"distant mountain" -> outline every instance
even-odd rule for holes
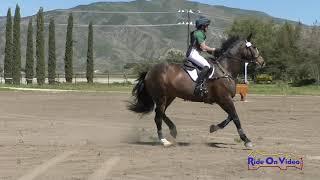
[[[191,9],[196,12],[199,11],[212,20],[213,24],[208,35],[208,44],[215,46],[219,45],[220,41],[224,36],[223,31],[230,26],[235,18],[244,17],[256,17],[264,19],[273,19],[282,23],[283,19],[274,18],[263,12],[245,10],[220,6],[215,6],[182,0],[137,0],[129,2],[99,2],[86,5],[82,5],[66,10],[56,10],[45,12],[45,22],[48,23],[50,18],[54,18],[56,23],[57,63],[58,71],[63,72],[64,64],[63,60],[64,54],[66,30],[66,26],[58,24],[66,24],[69,12],[73,10],[74,20],[74,24],[88,25],[91,20],[95,24],[94,33],[95,69],[102,71],[112,71],[110,72],[122,71],[124,65],[129,62],[138,62],[144,60],[149,60],[158,58],[171,48],[179,49],[185,52],[187,40],[187,25],[173,26],[149,27],[99,27],[99,25],[124,25],[167,24],[176,24],[186,20],[187,13],[178,13],[178,9]],[[86,63],[87,41],[87,36],[88,28],[85,26],[79,26],[75,25],[74,32],[75,47],[74,50],[74,64],[75,72],[85,72]],[[22,64],[24,67],[25,57],[25,50],[27,29],[27,25],[29,18],[33,18],[35,26],[35,16],[23,18],[21,27],[22,57]],[[5,17],[0,17],[0,63],[3,68],[5,36]],[[149,13],[145,14],[125,13],[101,13],[104,12],[120,12],[174,12],[172,13]],[[198,14],[191,14],[191,20],[193,21],[201,15]],[[46,46],[47,44],[48,30],[46,27]],[[96,11],[96,13],[88,12],[84,11]],[[191,26],[191,30],[195,27]]]

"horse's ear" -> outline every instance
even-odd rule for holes
[[[250,42],[253,34],[251,32],[248,37],[245,39],[249,42]]]

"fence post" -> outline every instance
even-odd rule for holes
[[[108,73],[108,87],[109,85],[109,71]]]
[[[320,84],[320,72],[318,72],[318,82],[317,83],[319,87]]]
[[[317,67],[317,76],[318,74],[317,79],[317,84],[319,87],[320,83],[320,71],[319,66],[315,66]]]
[[[125,81],[124,85],[126,85],[128,82],[128,80],[126,72],[124,70],[124,77]]]

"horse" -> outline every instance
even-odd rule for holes
[[[265,65],[264,59],[260,54],[257,48],[250,42],[252,33],[245,39],[234,37],[230,37],[221,45],[221,55],[214,61],[210,59],[211,63],[215,64],[214,78],[205,80],[208,92],[205,97],[194,96],[195,82],[191,79],[181,65],[177,64],[160,63],[155,65],[148,71],[140,73],[137,82],[132,91],[133,100],[128,105],[128,109],[136,113],[145,114],[152,112],[155,105],[155,115],[154,120],[157,127],[157,132],[160,142],[166,147],[174,144],[163,137],[162,130],[162,120],[166,123],[169,128],[172,137],[176,139],[177,133],[176,126],[170,118],[165,113],[169,105],[174,101],[176,97],[186,100],[196,102],[202,102],[210,104],[216,103],[228,114],[227,118],[217,125],[212,124],[209,129],[210,133],[215,132],[227,126],[230,121],[233,121],[237,129],[239,135],[246,148],[251,148],[254,146],[245,133],[241,125],[233,100],[236,93],[236,78],[242,70],[246,62],[251,63],[255,63],[256,69],[261,68]]]

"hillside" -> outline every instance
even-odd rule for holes
[[[66,30],[66,26],[57,24],[66,24],[69,12],[73,11],[75,25],[76,24],[88,25],[91,20],[96,25],[114,25],[133,24],[137,25],[152,24],[176,24],[186,19],[186,13],[178,13],[177,9],[186,9],[199,10],[213,21],[208,37],[208,44],[215,46],[219,45],[220,39],[224,37],[223,31],[232,24],[233,19],[241,17],[253,16],[258,18],[269,19],[273,17],[261,12],[244,10],[219,6],[212,6],[204,4],[182,0],[154,0],[150,1],[144,0],[137,0],[129,2],[99,2],[86,5],[82,5],[66,10],[59,10],[49,11],[45,13],[45,23],[49,22],[49,19],[53,17],[56,22],[57,63],[58,71],[63,71],[64,65],[63,61],[64,53]],[[147,27],[105,27],[95,26],[94,33],[95,68],[102,72],[107,71],[115,72],[122,71],[123,65],[129,62],[135,62],[159,58],[162,55],[169,49],[173,48],[185,51],[187,39],[187,25],[181,25],[179,26]],[[85,72],[87,40],[87,26],[75,26],[74,31],[75,48],[74,53],[74,64],[75,72]],[[5,18],[0,16],[0,60],[1,66],[3,66],[5,37]],[[21,28],[22,33],[21,37],[22,47],[22,64],[24,67],[25,59],[26,32],[28,19],[32,17],[35,21],[35,16],[23,18]],[[173,13],[137,14],[129,13],[100,13],[109,11],[134,12],[142,11],[147,12],[175,12]],[[200,15],[192,14],[191,18],[193,21]],[[98,11],[98,13],[84,12],[82,11]],[[46,38],[49,31],[46,26]]]

